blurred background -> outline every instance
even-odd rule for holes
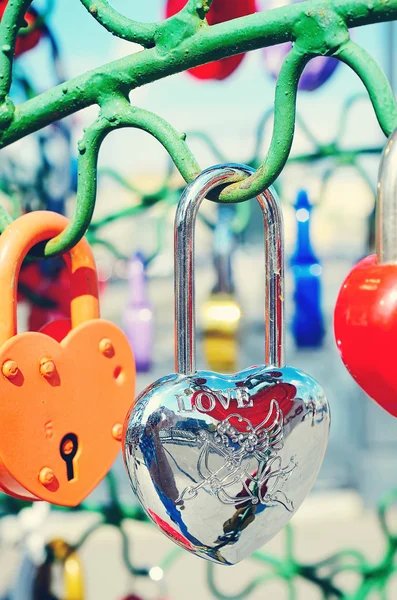
[[[296,561],[314,563],[345,548],[357,548],[371,561],[380,561],[386,543],[374,511],[383,494],[397,487],[397,422],[362,393],[342,364],[333,337],[333,307],[342,282],[357,260],[373,251],[376,177],[384,138],[359,78],[341,63],[334,71],[324,59],[318,59],[298,96],[298,119],[291,159],[276,184],[284,210],[286,258],[286,363],[302,369],[320,381],[328,398],[332,416],[331,437],[325,461],[314,490],[292,521]],[[9,498],[1,498],[0,543],[0,584],[4,599],[57,598],[99,600],[173,600],[223,598],[281,599],[296,597],[305,600],[327,597],[313,578],[299,579],[294,589],[279,578],[260,581],[274,567],[260,555],[233,568],[211,567],[179,550],[143,519],[119,458],[110,476],[87,500],[84,511],[58,511],[41,502],[31,508]],[[101,314],[126,330],[138,362],[137,391],[173,370],[173,216],[184,184],[161,145],[145,133],[127,129],[113,132],[102,145],[98,164],[99,186],[93,224],[87,235],[93,246],[101,282]],[[203,204],[197,226],[196,265],[197,365],[231,373],[264,360],[264,276],[263,231],[259,208],[254,200],[237,207],[221,207],[209,202]],[[258,166],[266,154],[272,130],[275,75],[280,65],[280,50],[250,52],[225,78],[211,79],[209,72],[178,74],[134,91],[130,101],[161,116],[186,135],[189,144],[202,168],[224,161]],[[45,27],[39,39],[17,57],[12,95],[16,104],[69,78],[141,49],[107,33],[76,0],[33,1],[33,8],[45,16]],[[2,150],[0,164],[1,201],[14,214],[46,207],[71,216],[75,207],[77,144],[85,128],[95,120],[99,108],[90,107]],[[68,311],[61,292],[66,283],[61,263],[50,261],[21,271],[19,329],[34,329]],[[353,38],[382,65],[394,87],[394,24],[381,24],[353,30]],[[70,571],[84,580],[84,593],[68,592],[63,564],[53,565],[58,550],[46,545],[59,537],[72,547],[78,543],[78,556]],[[166,1],[112,0],[112,6],[138,21],[155,21],[164,18]],[[367,595],[353,596],[360,574],[347,574],[340,582],[348,598],[397,598],[397,582],[391,577],[381,590],[368,588]],[[31,586],[51,548],[52,583],[34,596]],[[284,531],[263,549],[266,555],[282,562],[291,535]],[[388,525],[397,525],[397,514],[390,509]],[[261,11],[271,6],[263,0],[256,8]]]

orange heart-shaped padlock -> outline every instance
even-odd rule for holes
[[[0,489],[11,495],[30,500],[45,500],[57,505],[76,506],[87,496],[107,473],[119,452],[123,421],[134,397],[135,387],[135,364],[129,343],[121,330],[112,323],[99,318],[97,273],[93,256],[87,241],[83,239],[64,256],[70,274],[71,296],[71,331],[60,341],[51,336],[51,331],[16,333],[17,283],[21,264],[28,251],[35,245],[61,233],[69,223],[65,217],[52,212],[38,211],[21,216],[8,226],[0,238],[0,384]]]

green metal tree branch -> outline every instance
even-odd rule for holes
[[[107,0],[79,0],[83,5],[96,20],[108,31],[114,35],[125,40],[137,43],[146,48],[150,48],[156,45],[156,37],[160,28],[161,23],[143,23],[132,20],[126,17],[110,6]],[[203,3],[196,0],[189,0],[186,5],[179,13],[178,19],[189,17],[196,20],[196,30],[199,24],[198,19],[203,20],[211,5],[213,0],[203,0]]]
[[[373,0],[369,11],[367,0],[354,0],[352,9],[352,0],[312,0],[244,17],[209,27],[203,27],[185,39],[176,26],[178,15],[160,24],[156,47],[120,59],[86,73],[39,95],[17,107],[11,125],[1,133],[0,148],[55,121],[93,104],[100,103],[105,87],[108,93],[120,91],[126,93],[135,88],[198,65],[217,59],[294,39],[296,35],[295,24],[307,11],[309,23],[324,22],[323,28],[332,30],[330,24],[340,12],[350,27],[397,18],[397,0]],[[321,44],[318,53],[326,53],[328,49]]]
[[[160,23],[142,24],[127,18],[111,7],[106,0],[80,0],[93,16],[113,34],[142,44],[146,49],[93,70],[39,95],[14,108],[8,97],[12,70],[12,57],[18,30],[23,23],[23,15],[30,4],[30,0],[12,0],[8,4],[0,26],[0,148],[5,146],[55,121],[96,103],[102,108],[99,119],[85,135],[86,155],[80,152],[80,164],[89,171],[90,183],[80,166],[78,203],[75,222],[62,238],[47,245],[46,255],[50,256],[72,246],[85,230],[92,215],[96,190],[96,163],[100,144],[109,131],[124,126],[136,126],[131,115],[119,114],[116,107],[122,97],[127,98],[131,90],[173,74],[211,61],[290,40],[294,45],[280,73],[276,91],[273,137],[267,157],[256,173],[246,180],[234,183],[219,191],[218,201],[226,202],[241,202],[260,192],[275,180],[287,161],[294,133],[297,85],[304,66],[312,58],[318,55],[334,56],[347,64],[357,72],[367,89],[382,128],[388,135],[397,124],[396,103],[386,78],[376,63],[365,51],[349,40],[348,28],[397,18],[397,0],[311,0],[209,26],[205,19],[211,0],[190,0],[178,14]],[[155,115],[147,113],[140,127],[155,135],[159,131],[159,138],[188,182],[198,173],[198,166],[184,140],[179,139],[172,128]],[[107,117],[103,117],[106,106]]]
[[[397,104],[393,92],[386,76],[374,59],[361,47],[354,42],[350,40],[337,52],[336,57],[348,65],[355,71],[362,81],[367,90],[379,123],[386,136],[388,136],[397,128]]]
[[[13,0],[12,2],[8,2],[0,24],[0,101],[2,105],[0,113],[0,127],[8,126],[12,118],[13,106],[7,97],[12,83],[12,68],[16,41],[20,27],[26,26],[24,16],[32,1],[33,0]]]
[[[104,139],[111,131],[126,127],[142,129],[154,136],[174,159],[175,164],[185,181],[191,181],[199,174],[200,169],[185,143],[185,136],[179,134],[163,119],[144,109],[131,106],[127,99],[120,97],[110,99],[102,108],[98,118],[86,131],[78,147],[78,187],[75,212],[67,228],[58,236],[47,243],[44,250],[44,256],[51,257],[66,252],[75,245],[77,239],[81,239],[89,227],[95,206],[97,183],[97,164],[100,147]]]
[[[253,175],[246,179],[241,183],[232,184],[220,193],[220,200],[224,202],[238,202],[252,198],[271,185],[281,172],[288,158],[294,137],[296,106],[296,100],[299,80],[304,68],[309,61],[309,57],[303,53],[302,55],[295,45],[285,59],[278,78],[276,89],[274,119],[273,134],[268,153],[264,162]]]

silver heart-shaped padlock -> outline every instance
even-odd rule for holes
[[[205,170],[185,189],[178,206],[175,221],[175,359],[177,372],[160,379],[143,390],[127,417],[124,429],[124,459],[132,487],[147,514],[169,538],[198,556],[223,564],[234,564],[247,557],[277,534],[298,509],[313,485],[323,460],[328,440],[330,419],[328,403],[319,384],[302,371],[283,365],[283,349],[284,257],[282,211],[274,192],[269,189],[257,198],[264,215],[266,263],[265,320],[265,365],[251,367],[233,375],[224,375],[206,371],[195,371],[194,269],[194,228],[196,215],[201,202],[215,187],[252,172],[250,168],[238,165],[221,165]]]

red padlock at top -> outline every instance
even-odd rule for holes
[[[25,33],[19,33],[16,41],[15,50],[15,55],[18,56],[34,48],[39,42],[43,35],[43,27],[39,27],[36,22],[39,17],[38,12],[30,6],[24,17],[28,27],[32,30]],[[0,20],[1,20],[8,4],[8,0],[0,0]]]
[[[214,0],[206,16],[207,21],[209,25],[213,25],[225,22],[234,19],[256,13],[256,0]],[[245,57],[244,53],[214,61],[189,69],[188,73],[198,79],[203,80],[223,80],[230,76],[239,66]],[[187,0],[168,0],[166,7],[166,17],[168,18],[174,15],[178,12],[187,4]]]

